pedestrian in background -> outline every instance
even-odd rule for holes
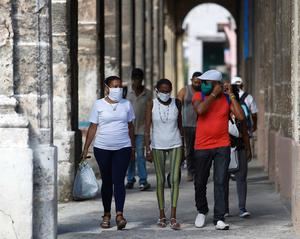
[[[244,120],[244,114],[232,91],[231,85],[227,83],[222,84],[222,74],[215,70],[209,70],[201,75],[199,78],[201,81],[201,92],[195,94],[193,100],[193,104],[198,116],[197,121],[195,144],[195,175],[194,179],[196,208],[198,212],[195,222],[195,227],[203,227],[205,224],[206,214],[209,212],[206,194],[207,183],[210,173],[210,169],[213,161],[214,173],[213,179],[214,181],[214,223],[217,230],[229,230],[229,225],[225,221],[224,215],[226,210],[225,201],[225,188],[226,178],[230,161],[230,140],[228,130],[228,118],[230,111],[240,120]]]
[[[237,172],[233,173],[236,184],[238,199],[238,204],[240,212],[239,215],[242,219],[251,216],[250,212],[246,209],[247,187],[248,162],[251,161],[252,156],[249,135],[253,130],[256,130],[256,120],[252,128],[248,129],[247,119],[240,121],[236,119],[233,115],[231,120],[232,120],[236,126],[238,131],[238,135],[234,136],[229,127],[229,131],[231,140],[231,146],[236,147],[238,156],[238,163],[239,167]],[[241,103],[240,95],[244,97],[244,93],[240,91],[239,84],[243,83],[242,82],[240,77],[233,77],[231,81],[233,93],[240,104],[246,102],[246,98],[249,105],[249,109],[251,108],[253,112],[257,112],[256,105],[254,101],[252,96],[248,95]],[[226,203],[226,211],[225,216],[229,216],[229,185],[230,173],[228,173],[226,181],[225,195]],[[249,114],[249,112],[244,112],[245,115]]]
[[[126,192],[124,182],[128,166],[130,159],[134,160],[135,150],[134,132],[133,121],[135,117],[131,103],[127,100],[122,98],[123,91],[122,86],[122,82],[120,78],[116,76],[111,76],[105,79],[105,90],[108,94],[103,98],[96,101],[93,106],[89,117],[90,125],[88,129],[83,152],[81,158],[86,159],[88,152],[88,148],[94,139],[94,153],[100,170],[102,181],[101,193],[104,210],[104,215],[100,226],[105,229],[110,228],[112,195],[114,194],[116,215],[116,223],[119,230],[125,228],[127,222],[123,215]]]
[[[250,136],[251,137],[254,131],[255,132],[257,129],[257,114],[258,112],[257,105],[252,95],[242,89],[244,88],[243,84],[243,81],[241,77],[236,76],[231,79],[231,84],[234,89],[235,87],[238,92],[240,103],[242,104],[244,103],[247,107],[248,112],[249,110],[251,123],[248,123],[248,125],[249,129],[248,129]]]
[[[193,181],[194,175],[194,150],[195,134],[197,115],[193,107],[192,102],[193,95],[197,92],[201,91],[201,80],[197,78],[203,74],[200,72],[194,72],[192,76],[191,83],[180,90],[177,97],[181,102],[182,106],[182,120],[184,136],[185,146],[185,158],[187,165],[187,181]]]
[[[160,215],[158,220],[157,225],[161,227],[166,227],[167,223],[165,212],[164,187],[165,187],[165,168],[166,162],[168,159],[170,164],[171,198],[171,210],[170,227],[175,230],[180,229],[180,225],[177,221],[176,216],[176,211],[179,192],[179,176],[182,157],[183,144],[182,140],[183,136],[181,109],[181,104],[179,100],[171,97],[170,96],[172,89],[172,83],[166,79],[162,79],[157,82],[156,88],[157,98],[147,104],[146,116],[145,139],[147,161],[148,159],[151,163],[153,159],[156,174],[157,188],[156,190]],[[152,136],[150,140],[150,135]]]
[[[144,73],[140,68],[136,68],[132,70],[131,79],[131,90],[128,92],[127,99],[132,103],[135,114],[135,119],[133,122],[135,131],[136,161],[130,161],[127,173],[127,181],[126,188],[131,190],[134,186],[136,173],[136,166],[139,179],[139,189],[142,191],[149,189],[151,186],[147,181],[147,176],[146,161],[144,155],[144,142],[145,120],[146,107],[147,102],[152,100],[152,92],[146,88],[143,84],[144,77]]]

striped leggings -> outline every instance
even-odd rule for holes
[[[157,186],[157,190],[156,190],[159,208],[161,210],[165,208],[164,192],[165,178],[165,168],[166,160],[169,159],[170,161],[170,171],[171,193],[171,203],[172,207],[176,207],[178,199],[179,191],[179,175],[181,163],[182,151],[182,147],[174,148],[173,149],[165,150],[153,149],[153,158],[156,175]]]

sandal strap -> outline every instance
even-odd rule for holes
[[[158,225],[162,227],[166,227],[167,223],[167,219],[165,218],[159,218],[157,222],[157,226]]]
[[[180,224],[178,223],[176,218],[171,218],[170,221],[170,227],[175,230],[181,229],[180,228]]]
[[[117,214],[116,217],[116,221],[118,218],[122,218],[119,220],[124,220],[125,219],[123,215],[124,214]]]
[[[102,217],[103,221],[110,221],[111,219],[111,215],[103,215]]]
[[[160,218],[159,217],[158,222],[166,222],[168,220],[165,218]]]

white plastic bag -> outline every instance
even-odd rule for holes
[[[73,196],[74,200],[81,200],[94,198],[97,194],[98,190],[98,184],[94,173],[92,169],[86,161],[82,161],[79,165],[76,175],[73,187]]]
[[[240,136],[239,131],[235,122],[236,121],[231,122],[233,121],[229,120],[228,123],[229,134],[235,137],[239,137]]]
[[[236,147],[231,147],[230,163],[229,165],[228,172],[231,173],[237,172],[239,170],[239,166],[238,151]]]

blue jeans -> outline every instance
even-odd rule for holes
[[[135,135],[136,156],[136,160],[131,160],[129,164],[127,175],[127,181],[131,183],[133,183],[137,180],[135,180],[136,172],[136,164],[137,166],[138,173],[139,179],[139,184],[143,184],[147,183],[147,178],[146,161],[144,155],[144,135]]]

